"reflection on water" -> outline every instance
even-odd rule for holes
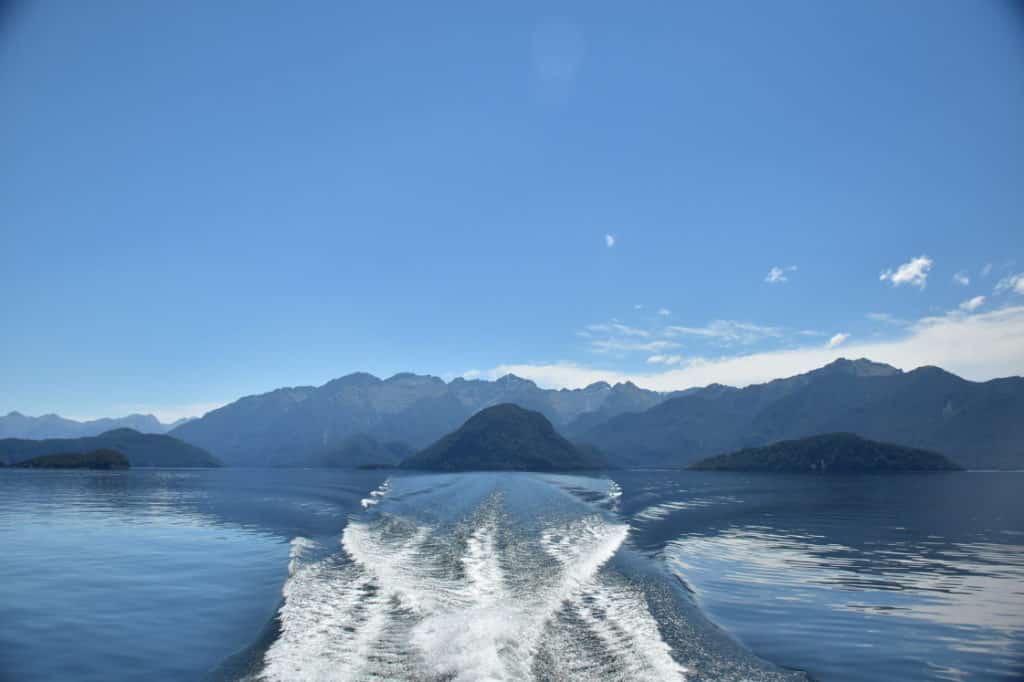
[[[633,515],[640,539],[697,592],[700,604],[713,618],[762,655],[786,665],[799,665],[826,679],[1017,679],[1024,670],[1024,548],[1022,537],[1024,474],[824,478],[818,477],[772,477],[692,473],[679,475],[672,483],[639,482],[637,493],[680,498],[654,507],[667,513],[651,514],[648,506]],[[726,502],[721,488],[739,487],[734,502]]]
[[[287,575],[288,541],[298,532],[312,536],[339,532],[347,512],[357,509],[360,495],[380,481],[380,475],[255,471],[175,471],[77,472],[0,471],[0,664],[0,680],[37,680],[198,679],[233,652],[250,645],[274,614],[280,599],[280,587]]]
[[[710,625],[697,606],[763,659],[828,680],[1024,679],[1024,474],[958,474],[875,477],[763,476],[701,472],[614,472],[611,477],[510,474],[438,475],[344,471],[252,470],[69,472],[0,471],[0,680],[200,679],[211,672],[219,679],[335,679],[374,674],[400,679],[621,679],[756,680],[801,678],[758,659]]]

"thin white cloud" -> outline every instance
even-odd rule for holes
[[[837,333],[829,339],[825,345],[826,349],[833,349],[838,347],[842,345],[851,335],[847,333]]]
[[[892,340],[850,344],[838,349],[807,347],[714,358],[691,357],[671,369],[649,373],[635,373],[601,369],[570,363],[533,364],[504,364],[487,371],[487,375],[494,378],[511,373],[533,380],[541,386],[559,388],[582,387],[597,381],[620,382],[631,381],[640,386],[660,391],[676,390],[718,382],[736,386],[742,386],[806,372],[841,357],[865,357],[906,370],[925,365],[936,365],[969,379],[978,381],[1024,373],[1024,306],[1012,306],[990,312],[968,315],[959,312],[942,316],[921,319],[911,325],[903,336]]]
[[[636,304],[633,306],[635,310],[642,310],[644,307],[644,305],[642,304]]]
[[[616,242],[616,237],[608,232],[604,237],[606,247],[611,248],[615,246]]]
[[[993,267],[992,263],[987,263],[980,269],[980,273],[982,277],[986,277],[991,274]]]
[[[1024,295],[1024,273],[1018,273],[1003,278],[998,282],[995,288],[995,293],[999,294],[1011,291],[1018,294]]]
[[[972,312],[984,305],[987,297],[979,295],[961,303],[958,307],[961,310]]]
[[[669,337],[683,335],[703,337],[716,341],[719,345],[728,345],[741,344],[748,345],[767,338],[782,338],[784,334],[783,330],[779,328],[729,320],[716,320],[703,327],[678,326],[677,325],[666,327],[665,334]]]
[[[798,267],[794,266],[783,267],[773,266],[770,270],[764,281],[772,284],[783,283],[789,280],[786,273],[796,271]]]
[[[650,336],[649,332],[645,330],[633,327],[616,322],[611,323],[591,324],[586,327],[586,331],[601,333],[617,334],[625,336],[646,337]]]
[[[681,355],[653,355],[647,358],[647,364],[679,365],[683,359]]]
[[[873,313],[868,313],[866,317],[874,321],[896,326],[905,326],[911,324],[910,321],[896,317],[888,313],[880,312],[875,312]]]
[[[928,256],[922,255],[898,266],[895,271],[889,269],[882,272],[879,277],[880,281],[890,281],[894,287],[906,284],[922,289],[926,287],[928,273],[934,263]]]
[[[953,281],[958,284],[962,286],[968,286],[970,283],[970,279],[968,273],[965,271],[961,271],[953,274]]]
[[[681,344],[674,342],[661,340],[646,342],[634,342],[615,339],[602,339],[592,341],[590,345],[593,350],[600,353],[613,352],[617,351],[622,352],[634,352],[638,351],[651,352],[656,352],[674,348],[679,348]]]
[[[671,315],[671,311],[669,309],[665,308],[661,308],[657,311],[660,316],[669,316]]]

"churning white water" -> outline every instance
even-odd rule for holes
[[[293,541],[292,573],[284,589],[280,635],[266,652],[261,680],[435,679],[440,680],[489,680],[573,679],[682,680],[685,672],[663,640],[642,591],[607,564],[627,539],[628,527],[599,506],[574,500],[554,483],[533,477],[472,479],[476,485],[459,485],[457,499],[438,477],[397,477],[367,498],[366,511],[350,520],[343,533],[340,552],[315,552],[307,539]],[[619,491],[614,486],[607,491],[612,500]]]

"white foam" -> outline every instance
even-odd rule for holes
[[[293,575],[298,568],[301,559],[309,553],[309,551],[317,546],[317,542],[301,536],[296,536],[290,541],[289,562],[289,576]]]
[[[594,513],[523,535],[502,513],[502,498],[499,492],[485,498],[457,528],[435,528],[413,520],[378,512],[350,521],[342,536],[343,555],[308,562],[308,540],[293,540],[293,572],[284,589],[285,602],[280,612],[282,634],[266,653],[262,680],[346,680],[372,677],[389,679],[534,680],[539,653],[545,653],[543,677],[570,679],[581,670],[592,676],[626,679],[679,679],[684,671],[672,659],[640,590],[602,576],[602,569],[626,539],[629,527]],[[586,636],[603,644],[602,651],[586,650]],[[615,652],[611,663],[605,651]]]
[[[623,492],[621,487],[618,483],[614,481],[610,481],[608,487],[608,497],[613,500],[616,500],[622,497]]]
[[[391,479],[387,479],[377,488],[369,493],[370,497],[361,500],[361,506],[366,509],[379,503],[382,497],[383,497],[389,493],[391,489]]]

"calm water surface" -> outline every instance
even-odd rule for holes
[[[137,470],[126,472],[0,471],[0,680],[348,679],[370,677],[428,679],[802,679],[872,680],[885,679],[1020,679],[1024,672],[1024,473],[980,473],[870,477],[797,477],[687,472],[614,472],[605,477],[504,474],[424,475],[302,470]]]

